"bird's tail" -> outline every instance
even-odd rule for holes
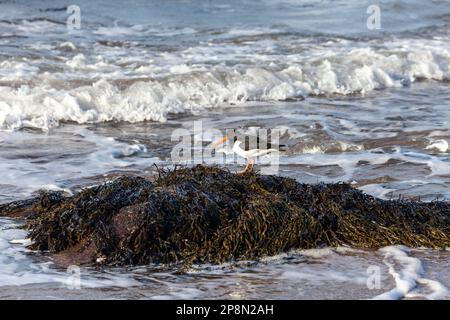
[[[287,151],[288,150],[288,146],[284,144],[282,144],[278,146],[279,151]]]

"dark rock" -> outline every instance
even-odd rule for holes
[[[207,262],[214,263],[242,259],[256,259],[263,256],[274,255],[295,248],[313,248],[321,246],[348,245],[361,248],[376,248],[388,245],[400,244],[415,247],[421,246],[437,248],[450,246],[450,204],[446,202],[424,203],[404,200],[386,201],[365,194],[345,183],[309,185],[299,183],[292,179],[273,176],[261,176],[255,173],[245,176],[240,176],[218,168],[199,166],[192,168],[183,168],[172,171],[161,171],[159,176],[153,182],[139,177],[122,177],[100,186],[84,190],[72,197],[64,198],[57,195],[41,194],[40,199],[34,201],[33,214],[29,217],[28,225],[33,243],[30,247],[37,250],[49,250],[60,264],[82,263],[86,264],[137,265],[152,263],[180,263],[184,265]]]

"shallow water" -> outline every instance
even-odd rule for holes
[[[102,182],[118,174],[153,175],[157,166],[171,166],[171,150],[179,141],[170,139],[175,129],[185,129],[194,134],[195,121],[200,121],[204,130],[242,127],[279,128],[283,131],[282,141],[290,147],[279,159],[279,174],[310,183],[346,181],[368,193],[383,198],[450,199],[450,160],[448,144],[450,140],[450,1],[381,1],[382,30],[368,30],[366,24],[368,2],[360,1],[244,1],[171,1],[157,2],[135,1],[124,10],[120,2],[77,1],[81,11],[81,30],[66,29],[66,3],[62,1],[7,1],[0,4],[0,203],[25,198],[40,189],[66,190],[70,194],[85,186]],[[403,290],[391,292],[383,298],[448,298],[445,287],[449,287],[448,251],[414,250],[403,255],[404,248],[373,251],[322,250],[319,257],[312,257],[310,252],[296,252],[257,264],[251,263],[236,266],[200,267],[183,276],[151,268],[132,270],[82,270],[83,291],[65,288],[66,272],[53,267],[45,255],[26,253],[20,244],[8,244],[11,239],[25,237],[12,220],[0,219],[0,285],[3,298],[202,298],[371,298],[397,287]],[[367,290],[367,268],[373,264],[382,270],[382,288]],[[390,260],[396,270],[406,270],[395,284],[388,267]],[[230,163],[227,167],[236,171],[242,164]]]

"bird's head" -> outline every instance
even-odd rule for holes
[[[228,141],[232,141],[232,145],[233,144],[237,141],[238,138],[236,132],[237,129],[233,128],[231,129],[226,129],[226,134],[220,139],[214,143],[212,145],[213,148],[216,148],[223,145],[224,144]]]

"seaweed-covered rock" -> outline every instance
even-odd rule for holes
[[[361,248],[376,248],[388,245],[399,244],[410,246],[443,247],[450,246],[450,204],[446,202],[434,202],[428,203],[400,200],[390,201],[374,198],[344,183],[308,185],[299,183],[293,179],[274,176],[263,176],[253,173],[247,176],[240,176],[218,168],[197,166],[161,172],[153,182],[139,177],[122,177],[97,187],[84,190],[72,197],[64,198],[42,194],[39,201],[35,201],[28,224],[33,249],[48,250],[55,254],[55,259],[61,263],[97,263],[113,265],[132,265],[154,263],[219,263],[230,260],[249,259],[276,254],[295,248],[312,248],[320,246],[348,245]]]
[[[10,203],[0,204],[0,217],[3,216],[17,218],[22,218],[32,214],[31,208],[32,209],[33,204],[39,201],[39,197],[35,197],[35,198],[28,199],[11,202]]]

